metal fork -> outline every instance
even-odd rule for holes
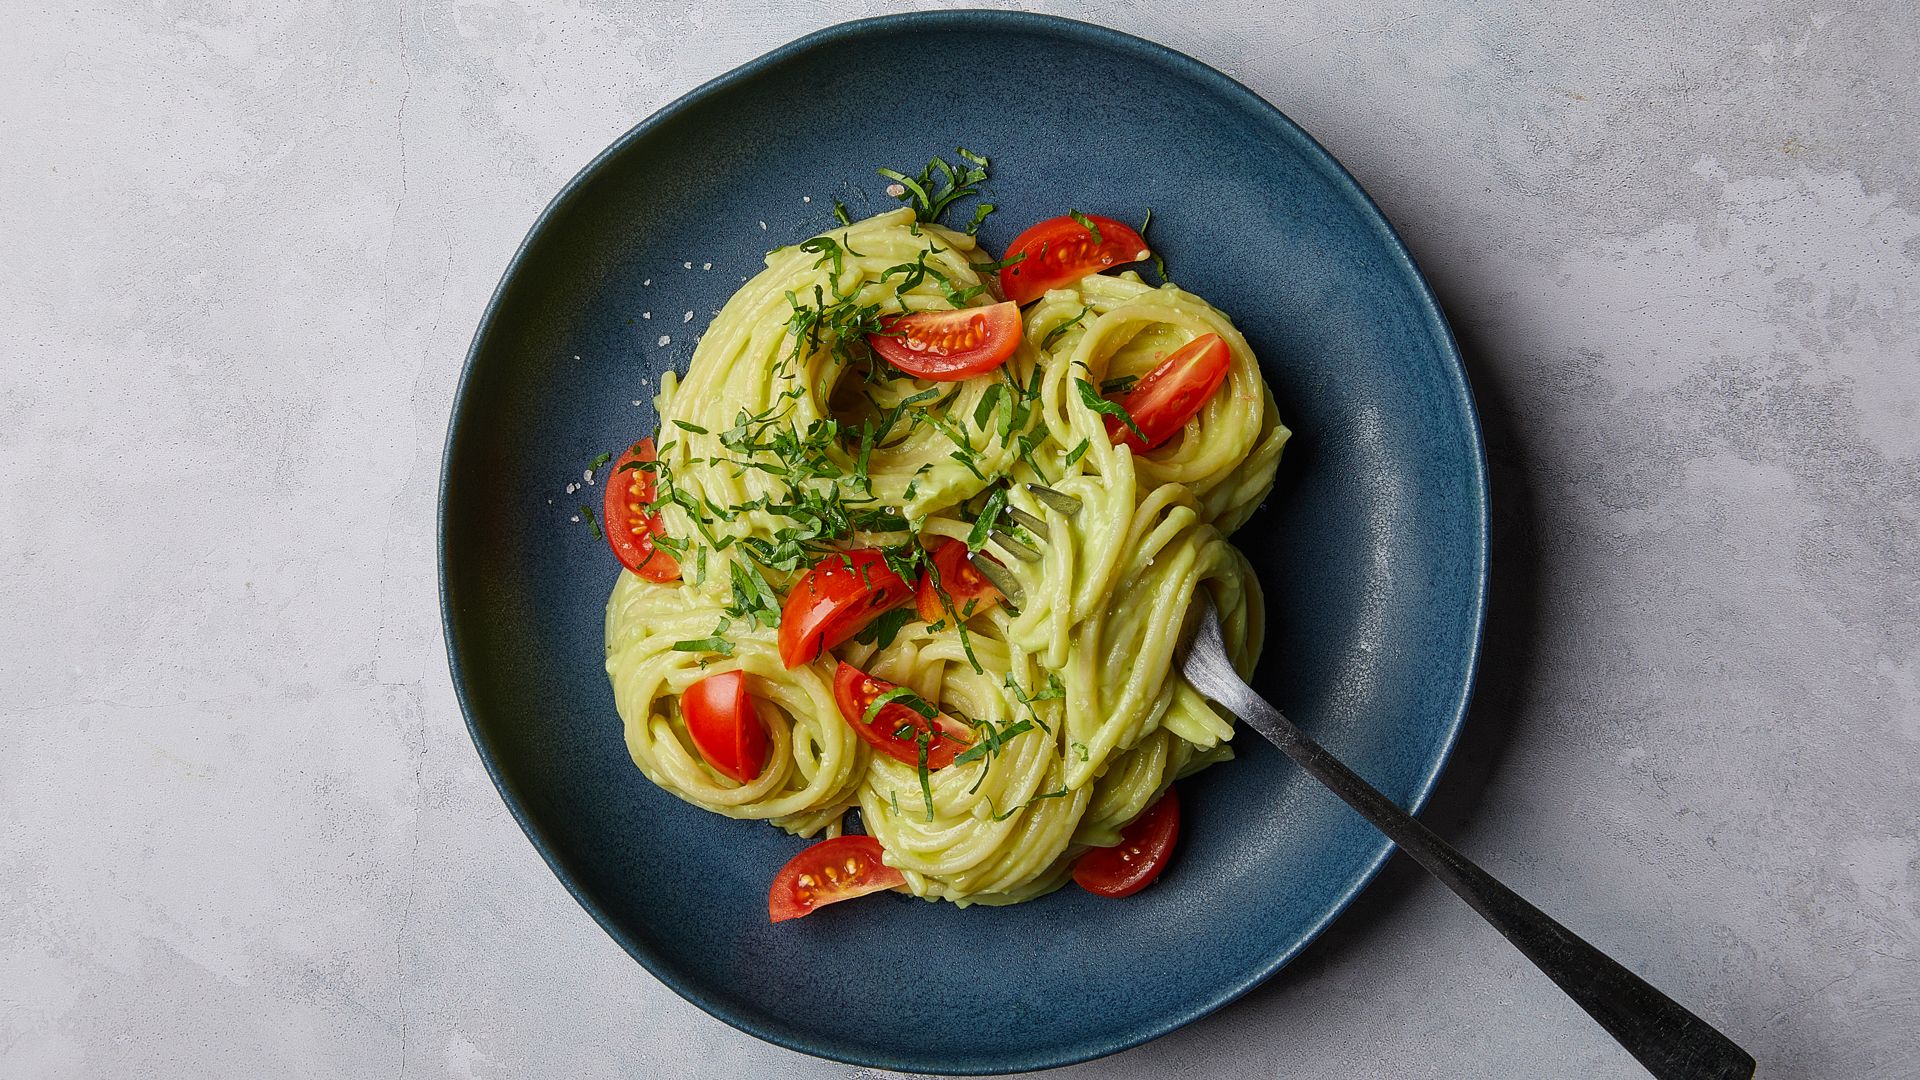
[[[1180,665],[1185,678],[1199,692],[1234,713],[1381,830],[1395,844],[1467,902],[1619,1041],[1651,1074],[1664,1080],[1748,1080],[1755,1074],[1755,1060],[1723,1034],[1527,902],[1469,860],[1317,744],[1240,679],[1227,654],[1212,599],[1202,594],[1203,612]]]

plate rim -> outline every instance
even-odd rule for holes
[[[1491,496],[1483,428],[1459,344],[1432,288],[1401,237],[1367,191],[1332,153],[1267,98],[1211,65],[1158,42],[1090,22],[1037,12],[963,8],[888,14],[832,24],[792,40],[700,84],[644,117],[592,158],[547,202],[516,249],[484,307],[455,386],[442,453],[435,518],[439,609],[452,689],[477,755],[507,809],[559,883],[604,932],[657,981],[709,1015],[756,1038],[790,1050],[859,1067],[972,1076],[1048,1069],[1082,1063],[1142,1045],[1220,1010],[1271,979],[1309,947],[1376,880],[1394,848],[1382,835],[1370,859],[1344,892],[1291,945],[1249,975],[1180,1010],[1171,1011],[1132,1032],[1091,1045],[1063,1045],[1050,1053],[988,1053],[965,1060],[942,1060],[905,1053],[865,1055],[832,1051],[763,1026],[756,1018],[687,985],[668,972],[581,889],[557,859],[545,832],[528,814],[522,796],[503,773],[470,703],[449,584],[448,492],[477,359],[486,351],[504,298],[538,238],[612,158],[713,93],[744,82],[803,53],[875,32],[992,28],[1022,31],[1137,55],[1185,75],[1222,98],[1268,114],[1345,198],[1355,202],[1394,262],[1415,285],[1417,315],[1440,343],[1443,380],[1465,423],[1472,491],[1477,511],[1472,522],[1475,545],[1465,674],[1437,753],[1409,800],[1408,812],[1417,814],[1426,804],[1455,752],[1474,695],[1483,648],[1489,588]]]

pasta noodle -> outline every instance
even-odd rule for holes
[[[606,664],[631,757],[650,780],[683,800],[730,817],[765,820],[802,837],[833,830],[851,808],[918,896],[984,905],[1024,901],[1061,885],[1080,852],[1107,845],[1176,779],[1230,757],[1231,724],[1179,677],[1173,653],[1199,591],[1213,597],[1235,662],[1248,672],[1260,650],[1264,618],[1257,580],[1228,538],[1268,494],[1287,434],[1248,345],[1224,314],[1176,286],[1151,287],[1133,274],[1093,275],[1024,309],[1022,343],[1000,371],[944,384],[875,374],[859,349],[835,348],[832,319],[864,307],[919,310],[986,302],[973,237],[922,221],[903,207],[770,253],[765,270],[740,287],[700,340],[686,375],[661,379],[659,467],[675,493],[658,504],[664,533],[678,548],[683,581],[659,583],[623,571],[606,608]],[[781,662],[775,627],[749,610],[760,584],[783,597],[816,555],[795,559],[796,502],[869,509],[834,541],[838,547],[880,547],[969,537],[980,496],[996,490],[1031,528],[996,531],[982,547],[1017,583],[1020,602],[933,624],[914,619],[790,669]],[[1089,396],[1107,380],[1144,374],[1171,350],[1202,334],[1219,334],[1232,355],[1225,384],[1171,442],[1143,455],[1115,443]],[[838,712],[832,681],[838,659],[907,688],[992,737],[990,751],[931,772],[872,750]],[[767,767],[746,785],[704,763],[679,712],[678,695],[698,679],[739,669],[771,743]],[[687,647],[722,637],[732,651]],[[1036,495],[1028,484],[1042,484],[1071,500]]]

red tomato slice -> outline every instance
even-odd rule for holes
[[[865,835],[845,835],[816,843],[796,855],[776,873],[770,888],[768,906],[770,921],[775,923],[807,915],[819,907],[905,884],[901,872],[883,863],[883,849],[877,840]]]
[[[680,697],[680,708],[692,741],[704,760],[716,770],[741,784],[751,783],[763,770],[768,756],[769,740],[747,693],[744,672],[737,670],[703,679],[693,684]]]
[[[1118,898],[1135,894],[1157,879],[1168,861],[1178,839],[1180,814],[1178,798],[1170,787],[1166,793],[1122,831],[1122,844],[1115,847],[1094,849],[1081,856],[1074,865],[1073,878],[1083,889],[1098,895]]]
[[[989,306],[940,311],[920,311],[892,318],[883,324],[883,332],[867,336],[872,347],[895,367],[918,378],[934,381],[957,381],[995,369],[1015,351],[1021,339],[1023,326],[1017,304],[1005,302]]]
[[[605,476],[602,528],[612,550],[622,565],[649,580],[662,583],[677,580],[680,575],[676,560],[668,553],[655,547],[652,538],[665,531],[659,515],[648,511],[655,494],[655,480],[651,471],[625,467],[633,463],[654,461],[656,457],[654,440],[649,436],[631,447]]]
[[[923,572],[918,585],[917,612],[924,621],[931,623],[947,619],[947,611],[940,594],[943,590],[962,620],[991,608],[1001,600],[1001,593],[973,564],[973,558],[986,558],[984,554],[970,557],[966,544],[944,537],[933,550],[932,561],[939,574],[940,584],[936,589],[932,573]]]
[[[1104,216],[1084,215],[1099,231],[1098,241],[1091,230],[1071,216],[1051,218],[1034,225],[1015,239],[1004,258],[1026,257],[999,270],[1002,291],[1008,300],[1023,305],[1037,299],[1050,289],[1067,286],[1083,277],[1116,266],[1149,259],[1151,252],[1141,235],[1128,225]]]
[[[1230,368],[1230,353],[1223,339],[1211,332],[1194,339],[1171,354],[1119,401],[1147,437],[1144,442],[1122,422],[1110,415],[1105,421],[1108,435],[1116,445],[1130,446],[1137,455],[1158,446],[1180,431],[1223,384]]]
[[[856,549],[827,556],[818,562],[797,582],[784,605],[778,633],[779,650],[785,667],[792,668],[808,662],[848,639],[880,614],[913,598],[914,588],[887,566],[883,554],[876,549]]]
[[[862,738],[876,749],[902,762],[917,766],[920,760],[919,733],[927,733],[926,763],[929,770],[943,769],[971,744],[971,732],[965,725],[941,713],[930,719],[897,701],[883,706],[871,724],[865,721],[866,711],[875,699],[896,688],[895,684],[874,677],[842,661],[837,669],[834,682],[836,701],[844,718]]]

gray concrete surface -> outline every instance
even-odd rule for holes
[[[468,335],[509,254],[551,192],[618,132],[685,89],[806,30],[904,4],[565,0],[387,4],[87,0],[9,7],[0,39],[0,899],[0,1077],[842,1077],[871,1075],[757,1043],[684,1004],[620,953],[552,880],[484,777],[454,705],[437,627],[431,528],[444,417]],[[1433,820],[1468,852],[1748,1044],[1775,1078],[1920,1076],[1916,783],[1920,776],[1920,166],[1920,17],[1910,3],[1460,4],[1233,0],[1204,13],[1130,1],[1055,8],[1162,40],[1227,70],[1288,110],[1352,168],[1407,236],[1457,323],[1487,415],[1499,506],[1495,619],[1481,706]],[[1634,1077],[1634,1064],[1453,898],[1399,865],[1303,961],[1243,1003],[1145,1048],[1059,1074],[1074,1077]]]

